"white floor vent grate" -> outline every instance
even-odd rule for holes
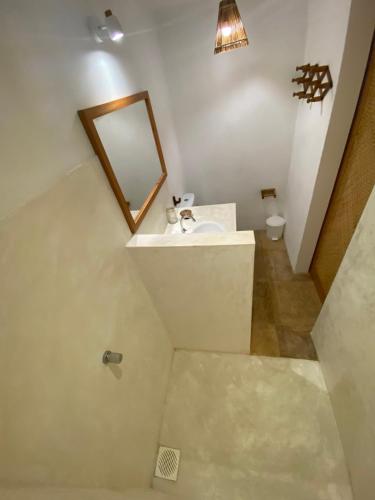
[[[155,477],[173,481],[177,480],[180,458],[181,450],[165,447],[160,445],[157,459],[155,473]]]

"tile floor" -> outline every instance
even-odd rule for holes
[[[283,357],[316,360],[317,356],[310,334],[321,307],[321,303],[313,282],[309,274],[295,274],[292,270],[283,240],[272,241],[267,238],[265,231],[255,231],[256,245],[254,279],[253,314],[252,325],[251,354],[278,357]]]
[[[260,357],[256,356],[177,351],[174,357],[160,437],[160,444],[181,449],[180,469],[177,482],[153,478],[153,488],[187,500],[351,500],[351,492],[341,444],[329,397],[319,365],[317,361]]]

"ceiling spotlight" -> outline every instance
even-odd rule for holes
[[[105,24],[99,25],[96,18],[90,18],[89,22],[90,24],[90,30],[97,42],[101,43],[109,39],[115,42],[120,41],[124,36],[124,31],[118,19],[112,12],[110,9],[105,11]]]

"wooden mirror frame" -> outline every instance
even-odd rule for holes
[[[123,213],[132,233],[136,232],[140,226],[153,201],[160,190],[168,175],[154,116],[148,91],[144,91],[137,94],[78,111],[79,116],[95,152],[99,159]],[[162,174],[150,191],[139,212],[135,220],[131,213],[128,202],[127,202],[120,186],[94,123],[94,119],[141,101],[145,101],[147,111],[160,162]]]

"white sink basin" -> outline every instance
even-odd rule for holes
[[[192,226],[190,231],[188,232],[195,233],[220,233],[225,232],[225,228],[220,224],[216,222],[212,221],[202,221]]]

